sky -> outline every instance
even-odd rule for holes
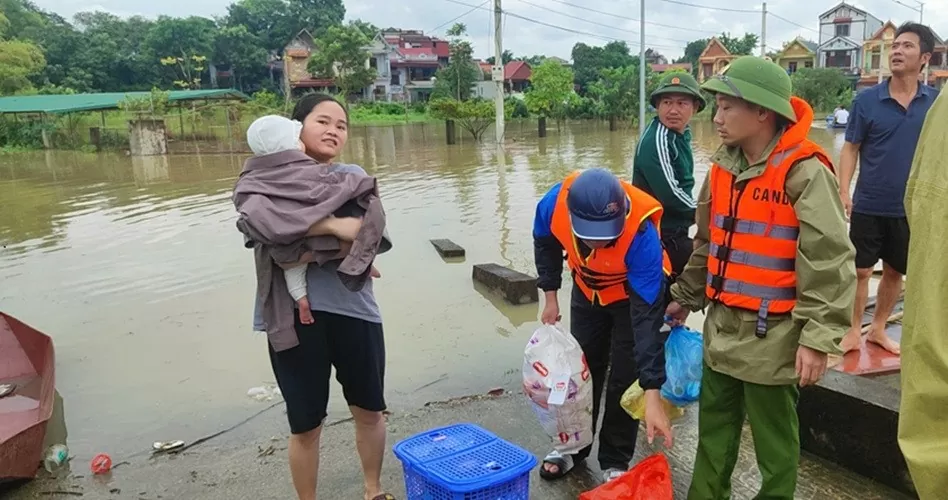
[[[761,2],[748,0],[503,0],[505,16],[501,39],[504,47],[519,56],[540,54],[568,59],[574,43],[601,45],[613,40],[625,40],[635,53],[639,50],[641,1],[645,1],[646,45],[672,59],[681,55],[687,42],[726,31],[738,36],[746,32],[762,33]],[[412,0],[397,2],[386,0],[345,0],[346,19],[362,19],[378,26],[422,30],[429,34],[444,36],[444,32],[455,22],[464,22],[475,48],[475,57],[484,58],[494,54],[492,0]],[[223,15],[230,0],[164,0],[160,2],[144,0],[33,0],[38,6],[69,18],[80,11],[103,10],[122,16],[138,15],[153,18],[159,15],[181,16],[198,15],[211,17]],[[798,36],[818,41],[818,15],[840,3],[832,0],[769,0],[767,4],[766,41],[769,51]],[[883,20],[891,20],[897,25],[906,20],[919,20],[917,0],[862,0],[849,2]],[[948,38],[948,0],[927,0],[923,9],[925,21],[941,36]]]

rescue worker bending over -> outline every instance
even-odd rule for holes
[[[639,425],[620,406],[620,397],[637,379],[646,394],[646,423],[650,443],[656,433],[663,435],[667,448],[673,444],[669,420],[660,401],[659,390],[665,380],[664,334],[659,333],[663,323],[665,285],[670,265],[660,243],[661,205],[653,198],[606,170],[597,168],[571,174],[555,186],[538,202],[533,232],[538,284],[546,296],[541,319],[544,324],[555,324],[560,318],[557,292],[561,286],[564,250],[573,278],[570,309],[570,331],[582,348],[593,380],[593,432],[596,428],[604,386],[606,392],[604,416],[599,439],[599,459],[605,482],[614,479],[627,470],[633,457]],[[545,457],[540,473],[545,480],[563,477],[590,454],[591,444],[576,455],[562,455],[555,451]],[[611,372],[605,377],[611,362]]]
[[[791,81],[785,71],[773,63],[751,55],[735,59],[723,73],[708,80],[701,88],[715,95],[717,109],[714,120],[723,144],[712,157],[712,166],[698,197],[696,248],[687,266],[671,289],[673,300],[666,311],[676,322],[684,321],[689,312],[708,307],[704,326],[705,360],[699,406],[699,440],[689,500],[729,499],[745,413],[750,423],[762,482],[759,498],[794,499],[800,451],[799,424],[796,409],[800,386],[816,383],[825,373],[828,353],[840,354],[839,343],[847,330],[855,294],[854,249],[848,235],[832,163],[824,151],[807,137],[814,116],[810,105],[791,94]]]

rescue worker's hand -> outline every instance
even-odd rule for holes
[[[645,418],[648,444],[652,444],[655,437],[660,434],[664,439],[664,445],[666,449],[670,449],[673,444],[673,434],[671,424],[661,400],[660,391],[655,389],[645,391]]]
[[[561,318],[556,291],[547,291],[545,294],[545,304],[541,316],[541,323],[548,325],[555,325]]]
[[[800,345],[797,351],[796,360],[796,373],[800,378],[799,386],[803,387],[817,383],[825,374],[827,367],[827,354],[802,345]]]
[[[676,301],[671,301],[667,307],[665,312],[666,316],[671,319],[667,322],[672,326],[678,326],[683,324],[689,315],[690,311],[682,306]]]
[[[850,193],[846,190],[840,190],[840,197],[847,219],[851,218],[852,208],[853,203],[851,197]]]

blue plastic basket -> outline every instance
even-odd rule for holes
[[[456,424],[449,426],[430,430],[401,441],[394,446],[393,452],[403,465],[408,500],[529,500],[529,473],[537,462],[531,454],[516,446],[473,424]]]

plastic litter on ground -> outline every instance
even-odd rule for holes
[[[528,452],[475,425],[463,423],[429,430],[406,439],[394,445],[393,452],[403,465],[408,500],[528,500],[530,472],[537,464],[537,460]]]

